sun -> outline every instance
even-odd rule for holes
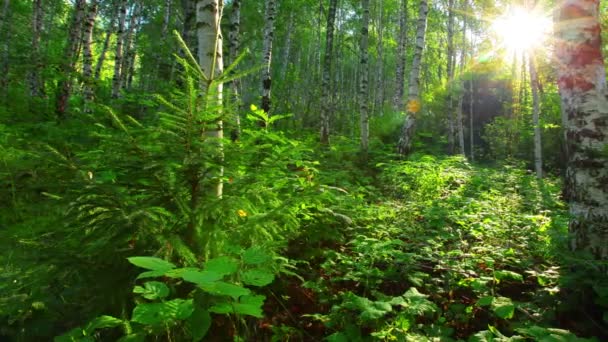
[[[543,13],[533,10],[527,10],[522,8],[516,7],[493,21],[492,26],[493,31],[498,35],[508,52],[514,52],[518,53],[525,52],[542,45],[548,38],[552,29],[552,22],[549,16]]]

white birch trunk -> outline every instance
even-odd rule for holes
[[[377,26],[377,34],[378,40],[376,50],[377,48],[377,85],[375,89],[376,95],[374,98],[374,109],[371,113],[377,113],[378,107],[380,112],[380,116],[382,116],[384,111],[384,99],[385,95],[384,84],[384,27],[385,14],[384,5],[384,0],[378,0],[379,6],[379,16]]]
[[[263,67],[264,65],[262,76],[262,98],[261,109],[266,113],[270,113],[271,103],[271,96],[272,74],[271,69],[274,32],[274,23],[276,11],[276,4],[275,0],[265,0],[265,21],[263,47]]]
[[[123,64],[123,46],[125,39],[125,27],[127,7],[126,0],[120,0],[119,7],[118,21],[118,25],[116,39],[116,45],[114,63],[114,73],[112,81],[112,98],[116,98],[120,97],[121,83],[122,79],[121,72],[122,72],[121,68]]]
[[[421,61],[425,44],[425,38],[427,22],[428,4],[428,0],[420,0],[419,11],[416,33],[416,43],[414,57],[410,73],[407,115],[403,126],[398,144],[398,152],[402,155],[406,155],[411,151],[414,134],[415,119],[416,113],[420,108],[419,90]]]
[[[2,40],[2,47],[0,53],[0,90],[1,98],[4,99],[3,102],[8,101],[8,84],[9,62],[9,50],[11,33],[10,16],[10,0],[4,0],[2,12],[2,22],[0,25],[0,37]]]
[[[143,5],[137,2],[132,9],[128,25],[128,28],[123,41],[122,64],[120,68],[120,86],[124,89],[129,89],[132,78],[134,65],[135,53],[135,49],[134,44],[139,26],[141,21],[141,13]]]
[[[331,87],[332,69],[333,47],[334,28],[336,15],[337,0],[330,0],[327,18],[327,24],[325,50],[325,55],[323,63],[321,91],[322,94],[321,99],[321,117],[320,140],[321,144],[329,144],[330,130],[331,102],[331,95],[332,91]]]
[[[447,45],[447,75],[448,79],[447,88],[447,92],[448,96],[447,101],[447,109],[449,117],[448,141],[449,145],[449,152],[450,154],[454,153],[455,147],[454,137],[455,129],[455,123],[453,109],[453,93],[454,71],[453,67],[454,65],[454,40],[453,36],[454,30],[454,0],[448,0],[448,8]]]
[[[110,41],[114,28],[116,20],[116,15],[112,16],[112,17],[108,27],[102,48],[95,67],[94,76],[95,80],[99,79],[101,75],[101,71],[109,48]]]
[[[89,5],[85,22],[84,23],[84,29],[82,37],[83,55],[83,63],[82,76],[84,81],[83,92],[85,103],[85,111],[90,111],[89,103],[94,99],[93,78],[93,66],[92,68],[93,60],[92,50],[93,32],[97,11],[97,0],[93,0]]]
[[[537,178],[540,179],[543,177],[543,173],[542,168],[543,168],[542,153],[541,130],[539,116],[540,118],[540,101],[537,72],[534,63],[534,58],[530,54],[528,58],[529,62],[529,66],[530,82],[532,91],[533,107],[534,142],[534,154],[535,170]]]
[[[369,0],[361,0],[362,12],[362,17],[361,40],[360,44],[361,62],[360,91],[359,102],[360,100],[360,139],[361,149],[364,154],[368,153],[369,145],[369,130],[368,85],[369,68],[368,63],[368,46],[369,24]]]
[[[406,50],[407,30],[407,0],[400,0],[399,23],[399,27],[398,48],[397,57],[395,93],[393,99],[393,111],[403,111],[403,103],[405,75]]]
[[[229,20],[230,22],[230,26],[228,35],[229,43],[228,41],[229,51],[227,61],[228,65],[232,64],[238,56],[240,51],[240,20],[241,16],[240,12],[241,6],[241,0],[233,0],[232,5],[232,9]],[[232,141],[235,141],[239,139],[241,134],[241,122],[240,113],[237,111],[241,104],[240,97],[240,79],[234,79],[229,85],[236,103],[237,112],[235,116],[235,127],[231,134]]]
[[[32,43],[30,52],[31,60],[31,68],[29,74],[29,80],[30,96],[35,97],[41,97],[45,95],[44,84],[41,74],[43,65],[42,64],[40,48],[41,35],[43,30],[44,14],[42,0],[36,0],[32,2],[33,9],[32,28]]]
[[[602,55],[601,28],[599,20],[599,0],[585,1],[563,0],[557,8],[556,36],[556,49],[558,72],[558,83],[567,118],[566,132],[569,158],[566,177],[566,190],[572,218],[570,222],[571,246],[574,250],[589,250],[598,258],[605,261],[608,257],[608,154],[608,107],[605,66]]]
[[[222,50],[223,42],[220,25],[223,8],[223,0],[198,0],[196,3],[196,21],[198,45],[198,61],[201,68],[210,81],[216,78],[223,73],[223,52]],[[203,86],[203,90],[207,97],[207,106],[220,110],[222,103],[222,98],[223,84],[217,84],[215,89],[209,89],[209,83]],[[218,159],[218,165],[223,162],[222,144],[223,134],[223,122],[219,120],[213,124],[214,127],[206,132],[207,136],[213,139],[213,143],[217,143]],[[221,178],[223,175],[223,167],[220,166],[219,172],[213,175],[217,180],[215,188],[212,191],[215,196],[221,197],[223,192],[223,185]]]

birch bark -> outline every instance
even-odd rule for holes
[[[334,27],[336,15],[337,0],[330,0],[327,18],[327,24],[325,50],[322,72],[321,97],[321,117],[320,140],[321,144],[329,144],[330,130],[331,102],[331,95],[332,91],[331,87],[332,69],[333,47]]]

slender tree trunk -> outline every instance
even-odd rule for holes
[[[470,146],[470,160],[473,161],[475,160],[474,137],[474,83],[472,77],[469,83],[469,124]]]
[[[569,159],[565,185],[567,189],[571,218],[570,224],[571,246],[574,250],[589,250],[598,258],[605,261],[608,257],[608,162],[608,99],[604,61],[602,56],[601,27],[599,21],[599,0],[589,1],[565,0],[559,3],[556,27],[557,40],[556,49],[558,72],[558,83],[567,117],[567,138]]]
[[[109,24],[101,51],[96,64],[94,75],[95,80],[99,80],[103,66],[109,47],[110,39],[113,32],[116,20],[116,15],[113,15]]]
[[[97,14],[97,0],[93,0],[89,5],[86,20],[84,24],[84,29],[82,37],[83,55],[83,67],[82,74],[84,82],[83,92],[85,103],[85,112],[90,111],[90,102],[94,99],[93,78],[93,70],[92,66],[93,62],[92,47],[93,35],[93,31],[95,23],[95,19]]]
[[[262,77],[262,98],[261,109],[266,113],[270,113],[271,103],[271,89],[272,79],[271,74],[272,52],[274,33],[274,23],[276,11],[276,4],[275,0],[266,0],[264,36],[263,47],[263,63],[264,67]]]
[[[380,115],[382,115],[384,111],[384,98],[385,94],[384,85],[384,42],[383,38],[384,34],[384,23],[385,17],[384,4],[384,0],[378,0],[379,6],[379,16],[377,25],[378,35],[377,33],[378,39],[376,50],[377,48],[377,78],[376,95],[374,98],[374,110],[371,112],[376,114],[378,107],[380,111]]]
[[[360,89],[360,94],[359,98],[360,104],[360,136],[361,149],[364,154],[368,153],[369,145],[369,113],[368,102],[369,98],[368,93],[368,72],[368,47],[369,25],[369,0],[361,0],[362,12],[362,22],[360,47],[361,53],[361,66]]]
[[[2,46],[0,52],[0,93],[3,103],[8,101],[8,92],[9,60],[9,47],[11,34],[10,15],[10,0],[4,0],[2,12],[2,21],[0,25],[0,37],[2,40]]]
[[[283,55],[283,66],[282,70],[281,75],[285,76],[289,70],[290,60],[291,52],[292,38],[293,30],[295,23],[294,16],[294,12],[291,8],[287,26],[287,32],[285,38],[284,48]]]
[[[454,71],[453,67],[454,59],[454,40],[453,36],[454,30],[454,0],[448,0],[448,9],[447,46],[447,72],[448,80],[447,91],[448,95],[447,102],[447,108],[449,115],[449,127],[448,131],[449,153],[453,155],[455,148],[455,144],[454,140],[455,134],[455,127],[453,101],[453,93]]]
[[[542,144],[541,139],[541,130],[539,118],[540,114],[540,101],[537,72],[534,63],[533,54],[528,56],[529,63],[530,85],[531,83],[533,106],[533,114],[534,136],[534,153],[535,169],[537,178],[540,180],[543,176]]]
[[[165,0],[163,21],[161,31],[161,38],[159,48],[160,51],[157,51],[156,54],[157,75],[158,79],[168,81],[170,78],[170,64],[167,60],[166,52],[168,49],[168,45],[167,41],[172,11],[172,0]],[[146,88],[149,86],[147,84]]]
[[[76,0],[75,5],[75,10],[73,16],[63,61],[61,68],[61,78],[57,87],[57,94],[55,110],[58,117],[63,119],[66,110],[68,101],[72,88],[72,75],[74,71],[80,45],[80,39],[84,17],[86,4],[86,0]]]
[[[420,2],[418,19],[416,33],[416,43],[414,57],[410,73],[408,101],[407,115],[405,123],[402,129],[400,138],[398,144],[398,152],[402,155],[406,155],[411,151],[414,134],[415,118],[416,113],[420,110],[419,88],[420,78],[420,71],[422,56],[425,45],[425,38],[427,22],[428,6],[427,0],[421,0]]]
[[[116,45],[114,63],[114,73],[112,81],[112,98],[116,98],[120,97],[121,84],[122,78],[121,74],[124,70],[121,70],[123,63],[124,56],[123,55],[123,45],[125,41],[125,27],[127,7],[126,0],[120,0],[119,4],[118,25],[116,39]]]
[[[407,32],[407,0],[400,0],[399,25],[398,49],[397,56],[396,79],[396,86],[393,101],[393,109],[396,111],[403,111],[403,103],[405,75],[406,50]]]
[[[229,52],[227,60],[228,65],[232,64],[236,59],[240,52],[240,18],[241,0],[233,0],[232,5],[232,9],[230,17],[230,24],[228,38]],[[229,86],[232,90],[233,96],[235,100],[237,111],[235,117],[235,127],[231,134],[232,141],[235,141],[239,139],[241,134],[241,123],[240,114],[237,109],[241,106],[240,95],[240,79],[236,79],[229,83]]]
[[[465,84],[464,75],[466,60],[466,52],[467,48],[466,43],[467,21],[467,15],[465,14],[463,17],[463,28],[461,54],[461,58],[460,63],[459,70],[461,81],[460,80],[461,85],[459,94],[457,111],[456,124],[458,136],[458,153],[464,155],[465,155],[464,134],[463,101],[465,93]],[[466,13],[468,6],[467,5],[467,0],[463,0],[463,13]]]
[[[198,0],[196,3],[196,21],[198,44],[198,61],[202,70],[209,79],[214,79],[223,73],[223,51],[222,53],[223,39],[221,33],[220,25],[223,8],[223,0]],[[223,86],[221,83],[216,85],[216,89],[210,89],[209,84],[203,85],[204,91],[207,96],[206,102],[209,108],[220,108],[222,105],[222,96]],[[218,164],[222,164],[223,158],[221,140],[223,137],[223,122],[219,120],[213,124],[214,128],[206,132],[207,136],[211,138],[217,143],[218,159]],[[223,167],[220,167],[218,172],[214,175],[217,179],[216,186],[211,192],[217,197],[221,197],[223,192],[223,184],[221,180],[223,173]]]
[[[321,89],[322,99],[321,118],[320,141],[323,144],[329,144],[330,138],[330,117],[332,114],[331,97],[332,89],[331,91],[332,68],[333,49],[334,27],[336,15],[337,0],[330,0],[327,18],[327,24],[325,50],[325,54],[323,64]]]
[[[41,97],[45,96],[45,92],[44,81],[41,74],[42,73],[43,65],[41,56],[40,45],[41,37],[43,29],[44,15],[42,0],[36,0],[32,2],[33,8],[32,31],[31,61],[32,66],[29,75],[30,96],[35,97]]]
[[[143,5],[139,3],[136,3],[131,13],[126,34],[123,41],[122,64],[120,68],[120,84],[123,89],[129,89],[134,67],[135,51],[134,43],[136,40],[137,33],[141,18],[140,16]]]

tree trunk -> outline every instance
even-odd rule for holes
[[[55,110],[58,117],[63,119],[66,110],[68,101],[72,88],[72,74],[74,73],[75,65],[78,55],[80,37],[82,30],[82,25],[84,18],[86,4],[86,0],[76,0],[75,5],[75,11],[73,16],[67,43],[62,64],[60,70],[60,80],[57,87],[57,94]]]
[[[384,4],[384,0],[378,0],[379,6],[379,16],[377,26],[377,34],[378,40],[376,50],[377,48],[377,78],[376,95],[374,98],[374,109],[371,113],[377,113],[378,107],[380,111],[380,115],[383,115],[384,109],[384,98],[385,94],[384,85],[384,43],[383,39],[384,33],[384,23],[385,17]]]
[[[236,60],[240,52],[240,18],[241,0],[233,0],[232,5],[232,9],[230,17],[230,24],[228,38],[229,52],[227,60],[227,64],[230,65]],[[236,104],[237,112],[235,116],[235,127],[231,133],[231,138],[233,142],[239,139],[241,134],[241,121],[240,114],[238,110],[241,104],[240,97],[240,79],[232,80],[229,85],[231,89]]]
[[[320,143],[324,144],[329,144],[330,140],[330,118],[332,110],[331,109],[331,89],[332,69],[333,47],[334,27],[336,15],[337,0],[330,0],[327,18],[327,24],[325,48],[325,53],[322,72],[321,97],[322,104],[321,113]]]
[[[10,16],[10,0],[4,0],[4,3],[2,11],[2,21],[0,25],[0,37],[2,40],[2,47],[0,51],[1,56],[0,65],[0,94],[3,102],[8,101],[8,85],[9,63],[9,46],[11,34]]]
[[[222,51],[223,41],[220,28],[221,17],[223,9],[223,0],[198,0],[196,3],[196,21],[198,45],[198,61],[201,68],[210,81],[223,73],[223,55]],[[221,83],[216,85],[216,89],[209,89],[210,83],[203,86],[203,92],[207,95],[206,102],[209,108],[220,108],[222,104],[222,93],[223,87]],[[214,128],[206,132],[207,136],[213,139],[218,145],[218,152],[219,157],[218,164],[222,164],[222,149],[221,140],[223,137],[223,122],[219,120],[213,124]],[[223,184],[221,180],[223,173],[223,167],[220,166],[219,171],[213,176],[217,178],[216,187],[211,191],[216,197],[221,197],[223,192]]]
[[[270,113],[271,101],[271,86],[272,80],[271,73],[272,49],[274,34],[274,24],[276,9],[276,4],[275,0],[266,0],[265,3],[266,6],[265,11],[265,21],[263,47],[263,63],[264,67],[262,77],[262,98],[261,109],[266,113]]]
[[[126,0],[120,0],[119,6],[118,25],[116,39],[116,45],[114,63],[114,73],[112,81],[112,98],[116,98],[120,97],[120,94],[122,77],[121,75],[124,56],[123,55],[123,46],[125,39],[125,27],[127,7]]]
[[[82,73],[84,85],[83,92],[85,103],[85,112],[90,110],[90,103],[94,97],[93,81],[92,76],[93,71],[92,67],[93,59],[92,51],[93,31],[95,23],[95,19],[97,14],[97,0],[93,0],[89,5],[86,20],[84,24],[84,31],[82,36],[83,56],[83,69]]]
[[[123,89],[130,89],[134,69],[135,51],[134,43],[136,39],[138,29],[141,22],[141,13],[143,5],[140,3],[136,3],[131,13],[126,34],[123,41],[122,64],[120,68],[120,84]]]
[[[458,136],[458,153],[464,155],[465,155],[464,134],[463,101],[465,93],[465,84],[464,75],[466,60],[466,54],[467,48],[466,44],[467,22],[468,15],[464,14],[463,17],[463,28],[461,52],[461,57],[459,69],[460,77],[461,78],[460,83],[461,85],[459,95],[457,111],[456,125]],[[467,0],[463,0],[463,7],[462,9],[463,13],[467,13]]]
[[[404,88],[405,76],[406,48],[407,32],[407,0],[400,0],[399,25],[398,50],[397,55],[396,78],[396,86],[393,101],[393,107],[394,111],[403,111],[403,105]]]
[[[402,129],[400,138],[398,144],[398,152],[402,155],[406,155],[411,151],[414,134],[415,118],[416,113],[420,110],[419,90],[421,61],[424,47],[425,47],[425,38],[427,22],[428,6],[427,0],[421,0],[420,2],[418,19],[416,32],[416,43],[414,57],[410,73],[408,101],[406,121]]]
[[[555,25],[557,37],[556,49],[558,72],[558,83],[567,117],[567,139],[569,159],[565,185],[568,194],[571,218],[570,224],[571,246],[574,250],[589,250],[599,259],[604,261],[608,259],[608,156],[606,152],[608,148],[608,106],[605,69],[602,55],[601,28],[599,21],[599,0],[584,1],[565,0],[559,3],[557,21]]]
[[[361,65],[360,88],[360,94],[359,98],[360,104],[360,136],[361,149],[364,154],[367,153],[369,146],[369,113],[368,102],[369,98],[368,93],[368,41],[369,19],[369,0],[361,0],[362,12],[362,22],[360,47],[361,51]]]
[[[542,168],[543,168],[542,153],[541,130],[539,119],[540,113],[540,101],[537,72],[534,63],[533,55],[530,54],[528,58],[529,64],[530,83],[532,92],[533,106],[533,114],[534,136],[534,153],[535,169],[537,178],[541,179],[543,175]]]
[[[469,83],[469,124],[470,146],[470,160],[473,161],[475,160],[474,139],[474,83],[472,77]]]
[[[453,67],[454,59],[454,43],[453,39],[454,23],[454,0],[448,0],[448,9],[447,46],[447,74],[448,78],[447,91],[448,96],[447,101],[447,108],[449,115],[449,128],[448,133],[449,153],[453,155],[455,148],[454,136],[455,130],[455,126],[453,108],[453,93],[454,71]]]
[[[166,0],[164,7],[165,12],[164,13],[160,39],[159,51],[156,52],[156,58],[157,72],[156,76],[161,80],[168,81],[170,80],[170,64],[167,59],[167,55],[168,45],[167,41],[172,11],[172,0]],[[146,85],[146,89],[147,87],[150,85]]]
[[[99,80],[103,66],[109,46],[111,36],[113,32],[115,24],[116,19],[116,15],[113,15],[109,24],[104,41],[104,43],[96,64],[94,75],[95,80]]]
[[[44,81],[41,74],[42,73],[43,65],[41,57],[40,45],[42,30],[43,30],[44,14],[42,0],[36,0],[32,2],[33,7],[32,30],[31,61],[31,69],[29,75],[29,80],[30,96],[35,97],[43,97],[45,93]]]

